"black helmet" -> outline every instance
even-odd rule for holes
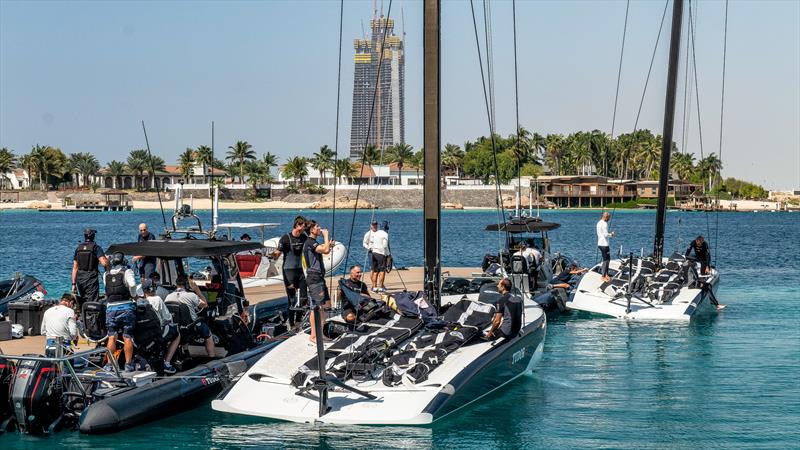
[[[94,240],[95,236],[97,232],[95,229],[89,228],[84,228],[83,232],[85,239],[90,240]]]
[[[385,220],[381,223],[381,227],[384,231],[388,231],[389,229],[389,222]]]
[[[112,266],[122,266],[127,265],[127,260],[126,262],[125,255],[121,252],[116,252],[112,254],[111,261],[110,261]]]

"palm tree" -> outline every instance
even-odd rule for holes
[[[252,187],[254,197],[257,197],[257,186],[265,182],[269,178],[271,178],[263,162],[257,160],[255,161],[251,161],[246,164],[245,169],[248,181]]]
[[[179,169],[183,178],[188,181],[188,179],[192,176],[193,172],[195,156],[195,152],[192,148],[187,148],[179,157]]]
[[[381,159],[381,152],[376,145],[370,144],[364,148],[363,155],[363,159],[365,163],[371,165],[377,163],[382,163]]]
[[[0,183],[0,185],[5,184],[6,173],[12,171],[16,164],[16,157],[11,151],[4,147],[5,148],[0,148],[0,177],[2,177],[3,183]]]
[[[334,175],[341,180],[343,177],[346,182],[353,175],[354,169],[353,165],[349,159],[340,159],[335,162]]]
[[[546,146],[546,141],[545,137],[538,133],[534,132],[529,139],[529,147],[534,154],[539,165],[544,158]]]
[[[454,170],[456,174],[456,176],[460,178],[461,168],[464,160],[465,154],[458,145],[448,143],[445,146],[441,156],[441,164]],[[422,157],[422,162],[424,165],[424,154]]]
[[[60,149],[48,146],[41,146],[37,145],[32,149],[31,156],[39,178],[40,186],[41,190],[47,190],[51,184],[51,178],[56,178],[60,180],[64,175],[68,168],[68,159]]]
[[[208,168],[212,166],[212,150],[209,146],[201,145],[196,148],[194,160],[202,166],[204,177],[204,182],[209,182],[209,172]]]
[[[256,154],[251,145],[246,141],[237,141],[235,145],[227,147],[230,149],[227,153],[227,159],[233,162],[239,161],[238,162],[240,181],[242,184],[244,181],[244,167],[245,161],[251,161],[256,159]]]
[[[389,162],[396,162],[398,167],[400,183],[402,186],[402,173],[405,162],[413,159],[414,157],[413,147],[405,143],[399,143],[389,148]]]
[[[304,177],[308,175],[308,172],[306,167],[307,161],[304,157],[296,156],[287,160],[286,164],[283,168],[283,174],[285,178],[290,178],[295,180],[295,184],[302,184]]]
[[[112,160],[107,165],[107,173],[112,177],[114,190],[115,189],[122,185],[120,177],[124,174],[127,167],[125,163],[120,161]]]
[[[420,170],[424,170],[424,150],[420,149],[415,153],[412,164],[416,171],[416,177],[418,181],[420,177]]]
[[[324,179],[324,172],[333,169],[334,159],[335,153],[327,145],[323,145],[318,153],[314,153],[310,161],[312,167],[320,173],[320,184],[325,184]]]
[[[684,180],[689,180],[695,169],[694,164],[695,158],[693,154],[685,153],[676,153],[672,155],[670,163],[672,170],[679,179]]]
[[[71,154],[69,158],[69,169],[79,174],[83,180],[82,186],[85,187],[89,184],[89,178],[97,174],[100,168],[100,164],[95,156],[89,153],[80,152],[80,153]]]
[[[717,157],[714,152],[699,161],[697,167],[704,179],[708,178],[708,191],[712,190],[714,183],[718,177],[722,169],[722,162]]]
[[[156,172],[165,170],[165,161],[161,157],[157,156],[149,156],[147,160],[147,165],[146,170],[150,176],[151,182],[151,188],[156,190],[155,175]]]
[[[583,132],[577,132],[568,136],[566,139],[572,161],[578,166],[580,166],[580,175],[587,175],[590,170],[592,162],[592,154],[588,134]]]
[[[134,187],[138,190],[140,187],[140,182],[144,173],[148,168],[148,161],[149,159],[147,150],[141,149],[131,151],[127,159],[127,166],[135,174],[134,183]]]
[[[262,161],[268,173],[271,177],[271,167],[278,167],[278,159],[277,155],[271,154],[270,152],[266,152],[263,157]]]
[[[548,163],[551,167],[555,166],[557,175],[562,175],[561,164],[562,160],[566,153],[566,147],[563,135],[559,134],[548,134],[545,139],[546,157]]]

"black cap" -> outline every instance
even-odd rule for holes
[[[251,238],[249,234],[245,233],[241,235],[240,240],[250,240]]]
[[[95,229],[89,228],[85,228],[83,231],[84,236],[92,236],[96,235],[97,231]]]
[[[373,225],[377,225],[378,223],[378,221],[376,220],[372,220],[370,223]]]

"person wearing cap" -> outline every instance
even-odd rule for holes
[[[116,251],[111,258],[112,268],[106,272],[104,279],[106,298],[106,324],[108,336],[107,347],[113,353],[116,349],[116,339],[119,332],[123,334],[125,361],[125,370],[130,371],[134,370],[132,362],[134,349],[133,336],[136,320],[135,316],[136,305],[133,299],[136,295],[136,283],[133,271],[127,267],[127,261],[124,254]]]
[[[370,264],[370,270],[372,270],[372,250],[374,242],[374,235],[378,230],[378,221],[373,219],[370,224],[370,228],[365,234],[362,241],[362,245],[367,251],[367,259]]]
[[[50,356],[54,356],[58,337],[63,339],[63,346],[66,353],[70,351],[72,342],[77,339],[78,333],[75,310],[73,309],[76,301],[76,296],[70,292],[65,292],[60,299],[60,303],[47,309],[42,316],[41,329],[41,334],[46,337],[45,355]]]
[[[136,263],[139,274],[142,279],[148,278],[155,270],[157,261],[157,258],[153,256],[142,256],[138,255],[132,257],[132,261]],[[143,223],[139,223],[139,233],[137,237],[137,242],[145,242],[156,238],[148,229],[147,224]]]
[[[544,292],[536,296],[533,301],[541,305],[545,305],[550,304],[555,298],[557,289],[563,289],[569,297],[574,293],[574,289],[581,277],[588,269],[584,268],[580,268],[576,262],[571,262],[569,268],[562,271],[551,279]]]
[[[383,221],[381,228],[376,231],[373,236],[372,251],[372,262],[371,266],[372,272],[371,276],[372,286],[372,291],[378,293],[385,292],[385,287],[384,283],[386,274],[388,270],[387,263],[387,258],[390,254],[389,238],[388,234],[389,226],[388,221]]]
[[[109,262],[105,255],[103,250],[99,245],[95,243],[96,230],[87,227],[83,232],[84,236],[84,242],[78,245],[74,253],[73,260],[73,265],[71,277],[72,285],[72,291],[77,293],[80,297],[80,302],[79,307],[85,302],[89,301],[96,302],[99,298],[99,266],[103,266],[107,270],[109,267]]]

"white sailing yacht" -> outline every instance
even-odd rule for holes
[[[582,277],[574,295],[566,304],[568,309],[583,311],[614,317],[630,319],[687,321],[703,313],[716,312],[718,304],[714,292],[720,282],[720,273],[713,267],[709,273],[701,273],[700,263],[677,254],[667,257],[663,255],[667,194],[674,120],[683,8],[683,0],[675,0],[673,4],[672,24],[664,121],[654,249],[651,257],[637,257],[632,253],[623,258],[612,260],[609,265],[610,280],[603,281],[600,265],[595,266]]]
[[[524,313],[519,332],[512,337],[493,340],[481,340],[482,331],[488,328],[497,308],[492,303],[458,296],[441,298],[440,233],[440,198],[439,147],[440,98],[439,91],[440,57],[439,0],[424,0],[424,145],[426,170],[424,184],[424,242],[425,270],[424,287],[427,299],[433,301],[441,314],[431,320],[394,314],[384,315],[365,321],[327,344],[318,339],[316,345],[309,344],[309,336],[302,332],[288,339],[262,358],[213,402],[212,407],[218,411],[296,422],[319,422],[341,424],[428,424],[458,410],[532,371],[542,354],[546,329],[545,312],[526,295],[521,300]],[[317,318],[317,337],[322,335],[322,326]],[[312,311],[319,318],[319,308]]]

